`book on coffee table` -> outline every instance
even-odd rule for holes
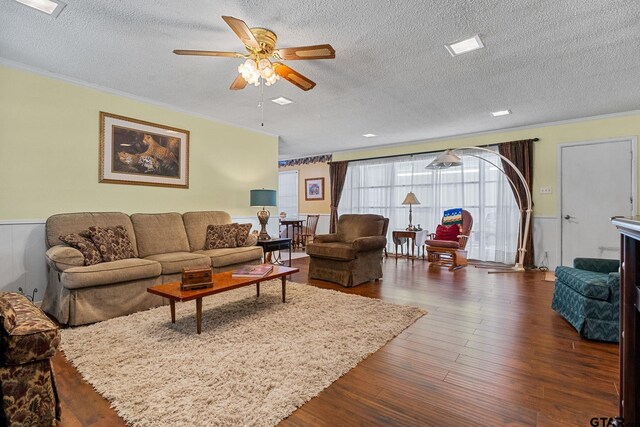
[[[262,264],[264,265],[247,265],[240,268],[232,272],[232,277],[236,278],[243,277],[253,277],[253,278],[265,276],[273,270],[273,265]]]

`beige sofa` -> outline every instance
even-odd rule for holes
[[[214,272],[229,271],[246,264],[260,264],[264,252],[261,247],[255,246],[257,238],[251,234],[244,247],[204,250],[207,228],[209,224],[228,224],[233,221],[228,213],[220,211],[202,211],[198,212],[127,215],[123,213],[73,213],[53,215],[46,221],[46,258],[48,266],[48,281],[41,308],[62,324],[77,325],[92,323],[163,305],[163,298],[146,292],[147,287],[172,282],[179,281],[182,267],[212,267]],[[82,253],[59,240],[58,236],[85,231],[91,226],[107,227],[122,225],[130,238],[136,258],[125,259],[85,266]]]

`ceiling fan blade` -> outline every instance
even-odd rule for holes
[[[173,53],[179,55],[184,55],[207,56],[230,57],[239,58],[244,58],[245,55],[237,52],[229,52],[213,51],[191,50],[174,50]]]
[[[255,37],[248,27],[245,22],[239,19],[233,17],[227,16],[221,16],[225,21],[242,41],[244,45],[257,49],[260,49],[260,46]]]
[[[335,51],[330,44],[325,44],[321,45],[307,46],[298,47],[284,48],[275,50],[273,54],[278,57],[285,60],[303,60],[326,59],[331,59],[335,58]]]
[[[233,82],[230,87],[231,90],[240,90],[245,88],[247,84],[247,81],[243,78],[241,74],[238,74],[236,78]]]
[[[287,80],[301,89],[307,91],[315,87],[316,83],[294,70],[287,66],[281,63],[274,63],[274,72],[283,78]]]

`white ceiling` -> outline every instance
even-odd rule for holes
[[[640,0],[466,0],[402,1],[380,0],[357,1],[329,0],[269,1],[265,0],[227,1],[109,0],[93,1],[67,0],[68,5],[56,20],[11,0],[0,0],[0,58],[169,105],[220,121],[280,136],[280,158],[288,158],[477,132],[634,110],[640,108]],[[243,52],[243,46],[220,16],[229,15],[242,19],[250,26],[265,26],[278,34],[278,48],[329,43],[336,49],[336,60],[290,61],[286,64],[318,83],[312,91],[304,92],[284,80],[264,89],[265,100],[283,96],[296,102],[284,107],[267,101],[264,113],[264,127],[260,127],[260,89],[252,86],[233,92],[228,89],[242,60],[232,58],[180,57],[173,54],[172,49],[226,50]],[[443,44],[477,34],[482,38],[486,49],[452,58]],[[493,118],[490,111],[512,109],[512,116]],[[378,138],[362,138],[364,133],[375,133]]]

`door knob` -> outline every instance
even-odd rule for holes
[[[571,216],[567,214],[567,215],[564,216],[564,219],[568,220],[571,219]]]

